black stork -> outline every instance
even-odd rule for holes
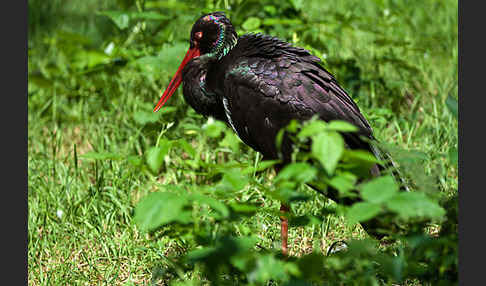
[[[363,149],[376,152],[369,142],[362,140],[361,136],[374,140],[372,129],[356,104],[330,73],[319,64],[320,59],[302,48],[296,47],[277,38],[261,34],[246,34],[238,37],[232,24],[223,12],[213,12],[200,17],[193,25],[190,36],[189,49],[169,85],[154,108],[154,112],[158,111],[174,93],[182,81],[184,98],[195,111],[205,116],[211,116],[228,124],[243,142],[263,155],[264,160],[282,160],[280,167],[289,162],[292,150],[292,143],[284,139],[281,152],[283,158],[279,158],[279,153],[275,145],[277,133],[293,119],[301,121],[308,120],[316,115],[324,121],[343,120],[358,126],[359,132],[342,134],[348,147],[354,149]],[[281,217],[282,252],[287,256],[288,221],[285,217]],[[337,191],[329,191],[326,196],[334,200],[339,200]],[[370,172],[375,175],[379,174],[379,166],[375,165]],[[376,235],[370,225],[363,225],[368,232]],[[289,212],[289,207],[282,203],[281,212]]]

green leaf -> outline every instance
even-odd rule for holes
[[[90,68],[101,64],[107,64],[111,62],[111,57],[105,53],[101,51],[93,50],[84,50],[76,54],[76,57],[82,57],[86,64],[86,67]]]
[[[295,9],[296,10],[301,10],[304,6],[304,0],[290,0],[291,3]]]
[[[292,163],[285,166],[279,173],[276,179],[276,182],[283,180],[292,180],[296,182],[303,183],[308,182],[315,178],[317,174],[317,170],[309,164],[305,163],[297,162],[299,163]]]
[[[222,180],[218,183],[218,187],[222,188],[223,190],[232,191],[238,191],[244,188],[247,184],[249,179],[248,178],[246,174],[237,169],[231,169],[224,172]]]
[[[425,194],[421,192],[404,192],[396,195],[385,203],[386,207],[392,211],[396,212],[402,217],[406,219],[415,217],[438,218],[442,217],[445,213],[445,211],[437,202],[432,200]]]
[[[214,120],[215,119],[208,119],[208,121],[207,123],[203,125],[203,129],[209,137],[214,138],[218,137],[223,133],[226,128],[226,126],[223,122]]]
[[[154,174],[158,174],[159,173],[163,163],[165,155],[167,155],[168,152],[170,148],[171,142],[170,142],[166,140],[161,140],[159,144],[159,147],[151,147],[146,153],[146,161],[149,168]]]
[[[341,196],[345,196],[350,194],[348,193],[355,188],[356,180],[357,182],[357,177],[351,173],[347,172],[334,176],[331,180],[329,180],[328,184],[338,190]]]
[[[240,214],[248,215],[252,215],[258,211],[261,207],[261,206],[253,204],[251,204],[245,203],[247,204],[239,203],[233,203],[229,205],[233,211]]]
[[[240,139],[236,136],[234,132],[225,128],[226,131],[223,140],[219,142],[219,145],[223,147],[229,147],[233,152],[237,153],[239,149]]]
[[[130,16],[125,12],[121,11],[102,11],[97,13],[108,17],[115,23],[118,28],[122,30],[127,28],[129,25],[130,20]]]
[[[356,150],[346,149],[344,152],[343,156],[343,160],[345,159],[351,161],[359,161],[371,163],[376,164],[374,163],[380,164],[384,163],[382,162],[371,153],[369,151],[363,150]]]
[[[377,204],[373,203],[365,202],[360,202],[353,204],[348,210],[346,214],[346,216],[348,219],[350,224],[353,224],[359,222],[363,222],[368,220],[374,217],[380,213],[381,211],[381,206]]]
[[[172,44],[164,44],[159,52],[156,56],[147,56],[139,58],[136,60],[131,62],[129,64],[137,67],[145,74],[154,80],[160,80],[161,76],[167,80],[165,85],[168,85],[170,79],[176,71],[184,55],[184,53],[187,48],[187,44],[180,42],[176,42]],[[165,110],[168,107],[164,107]]]
[[[254,17],[250,17],[242,24],[242,28],[248,31],[251,31],[259,28],[261,24],[261,20],[258,18]]]
[[[180,146],[186,152],[190,155],[190,157],[194,158],[196,155],[196,151],[192,145],[188,143],[185,139],[179,139],[177,142]]]
[[[199,203],[208,205],[210,207],[218,212],[222,216],[218,218],[227,218],[229,215],[229,210],[227,206],[221,202],[213,198],[199,194],[192,194],[187,197],[190,200],[195,201]]]
[[[274,15],[277,13],[277,8],[276,10],[275,6],[267,5],[268,6],[264,6],[264,11],[273,16]]]
[[[129,25],[131,20],[154,20],[158,21],[165,20],[170,18],[169,16],[152,11],[137,12],[117,11],[102,11],[97,13],[106,16],[110,18],[116,25],[120,30],[126,29]]]
[[[320,162],[324,168],[328,173],[332,175],[344,151],[344,141],[341,135],[334,131],[329,132],[323,132],[313,137],[312,148],[312,153]]]
[[[360,189],[363,199],[369,202],[374,203],[383,203],[391,198],[397,193],[399,188],[393,177],[388,175],[389,176],[379,177],[368,182],[360,185],[358,188]]]
[[[184,210],[188,200],[183,196],[179,196],[175,194],[166,192],[156,192],[148,195],[139,202],[135,208],[134,222],[144,231],[151,231],[168,224],[176,222],[184,224],[191,222],[191,218],[192,210]]]
[[[144,125],[148,123],[154,123],[158,121],[159,119],[159,114],[153,112],[145,111],[138,111],[133,114],[133,118],[137,124]]]
[[[191,251],[186,255],[186,259],[192,263],[200,261],[206,261],[217,252],[217,248],[215,247],[204,247],[206,248],[196,249]]]
[[[310,215],[304,215],[302,216],[291,216],[289,220],[289,226],[296,227],[300,226],[315,225],[321,225],[322,223],[322,221],[318,218],[316,216]]]
[[[211,267],[217,267],[218,265],[228,263],[228,259],[233,263],[237,264],[237,267],[244,267],[244,261],[238,261],[243,256],[247,256],[258,240],[253,237],[240,237],[236,238],[227,236],[223,236],[216,241],[216,246],[208,247],[191,251],[186,256],[187,261],[192,263],[201,262]]]
[[[310,196],[301,192],[297,191],[295,191],[295,186],[290,186],[283,185],[285,186],[279,186],[275,191],[267,193],[272,197],[272,198],[281,202],[283,202],[287,204],[293,202],[306,201],[310,199]]]
[[[267,160],[263,161],[260,161],[257,165],[255,169],[255,167],[251,165],[244,169],[243,172],[243,173],[248,174],[255,172],[259,172],[269,168],[279,163],[281,161],[279,160]]]
[[[297,136],[300,138],[303,138],[312,136],[318,134],[322,132],[327,129],[327,125],[324,121],[318,120],[312,120],[305,124],[300,131]]]
[[[141,166],[143,162],[143,160],[142,158],[138,156],[132,155],[127,157],[127,162],[132,165],[132,166],[137,167]]]
[[[279,281],[285,280],[288,276],[285,270],[285,263],[282,261],[277,259],[273,256],[268,254],[269,255],[265,255],[259,256],[257,261],[255,269],[248,274],[248,279],[250,283],[262,284],[270,280],[274,280]]]
[[[329,130],[345,132],[354,132],[358,131],[358,128],[354,125],[348,122],[339,120],[335,120],[331,121],[327,124],[326,129]]]
[[[299,268],[302,272],[301,277],[305,277],[309,281],[321,281],[322,277],[318,274],[322,273],[322,269],[325,269],[324,261],[325,257],[315,252],[309,254],[301,256],[297,261]],[[297,284],[300,285],[313,285],[309,283],[310,284]]]
[[[456,119],[458,119],[458,101],[455,99],[450,95],[449,95],[446,100],[446,104],[449,110]]]

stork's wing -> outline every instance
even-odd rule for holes
[[[369,149],[368,143],[361,140],[359,136],[373,137],[371,127],[361,113],[358,107],[340,86],[332,75],[319,65],[319,59],[309,54],[306,50],[287,46],[277,50],[273,48],[269,53],[265,53],[265,41],[259,41],[259,53],[253,51],[250,46],[243,50],[247,53],[242,55],[226,70],[224,82],[224,97],[223,101],[228,121],[241,139],[247,144],[268,157],[276,158],[277,152],[275,145],[275,138],[279,130],[287,125],[292,119],[307,120],[317,114],[323,121],[338,120],[345,120],[358,127],[360,132],[344,134],[346,142],[351,148]],[[273,45],[266,45],[272,48],[276,46],[274,41]],[[266,40],[275,41],[274,37]]]

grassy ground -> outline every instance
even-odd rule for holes
[[[232,136],[212,138],[208,136],[207,119],[196,114],[184,104],[180,92],[170,100],[170,107],[152,116],[151,111],[158,98],[160,90],[166,86],[186,47],[184,40],[190,31],[191,23],[201,13],[180,8],[186,15],[169,22],[155,34],[131,37],[129,32],[121,33],[103,16],[82,16],[93,10],[114,9],[115,3],[88,1],[81,9],[69,1],[62,9],[69,12],[76,8],[82,27],[68,22],[69,16],[59,17],[57,24],[44,25],[49,33],[41,33],[44,26],[40,24],[29,42],[28,195],[28,259],[29,285],[106,285],[139,285],[151,282],[168,254],[186,251],[186,241],[161,235],[148,235],[139,231],[132,221],[134,207],[141,198],[165,184],[205,185],[217,180],[204,175],[212,169],[203,163],[233,162],[254,165],[259,156]],[[437,174],[441,193],[453,193],[457,188],[457,168],[449,162],[446,155],[450,148],[457,146],[457,123],[444,103],[449,94],[457,98],[457,3],[451,0],[441,6],[434,1],[420,1],[413,5],[395,1],[372,1],[356,5],[354,1],[328,2],[313,1],[302,4],[314,6],[304,11],[298,5],[293,8],[308,20],[319,24],[287,26],[280,24],[255,27],[310,49],[325,60],[327,66],[358,103],[373,127],[377,138],[405,149],[420,150],[426,154],[425,175]],[[301,255],[319,247],[324,251],[335,240],[365,237],[360,225],[348,226],[342,217],[334,216],[327,225],[290,228],[290,255]],[[154,175],[138,163],[150,147],[165,139],[185,139],[193,148],[193,154],[182,147],[173,149],[165,156],[161,174]],[[279,247],[279,220],[277,216],[262,213],[255,219],[245,221],[240,227],[243,234],[247,228],[258,232],[259,245],[268,248]],[[101,71],[83,72],[93,67],[82,61],[89,55],[80,51],[105,50],[111,41],[116,44],[118,53],[132,59],[126,66],[105,68]],[[277,212],[280,203],[265,197],[257,187],[243,189],[236,195],[261,203],[263,208]],[[315,212],[331,202],[307,189],[302,189],[314,198],[310,201],[294,205],[295,213]],[[244,11],[233,11],[239,31],[248,15],[262,16],[248,8]],[[88,35],[92,44],[79,44],[59,31]],[[225,7],[225,3],[208,2],[194,4],[209,10]],[[274,173],[255,174],[255,181],[268,184]],[[61,13],[54,7],[38,7],[42,13]],[[93,32],[96,25],[106,27],[103,31]],[[245,6],[238,1],[229,1],[238,7]],[[41,5],[34,1],[29,1],[29,5]],[[198,274],[186,273],[188,278]]]

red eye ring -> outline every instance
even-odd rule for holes
[[[202,31],[198,31],[200,32],[196,32],[194,35],[194,37],[198,40],[200,40],[201,39],[203,35]]]

